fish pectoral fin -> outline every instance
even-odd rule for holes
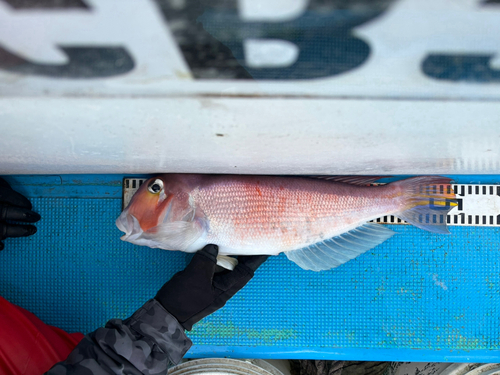
[[[161,248],[169,250],[178,250],[183,251],[196,241],[203,234],[203,228],[195,221],[188,222],[184,221],[177,221],[175,222],[163,223],[145,232],[140,236],[142,239],[151,240],[162,244]]]
[[[285,252],[288,259],[294,262],[303,269],[316,271],[327,270],[341,265],[371,249],[391,237],[395,232],[379,224],[368,223],[340,235],[321,242],[316,243],[301,249]]]
[[[217,265],[231,271],[235,268],[238,263],[237,259],[230,256],[224,255],[218,255],[217,258]]]

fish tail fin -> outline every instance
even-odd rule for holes
[[[404,198],[403,203],[403,209],[394,215],[401,219],[419,228],[436,233],[449,233],[447,226],[447,215],[450,210],[457,205],[456,195],[451,185],[452,181],[448,178],[439,176],[424,176],[418,177],[410,178],[390,184],[400,186]]]

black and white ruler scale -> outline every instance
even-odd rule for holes
[[[453,226],[475,226],[500,227],[500,185],[472,184],[453,184],[452,187],[457,195],[458,205],[451,210],[447,216],[447,224]],[[147,180],[143,178],[125,178],[123,185],[123,194],[122,203],[124,208],[128,205],[132,197],[139,188]],[[374,221],[375,222],[385,224],[408,224],[395,216],[384,216]],[[438,184],[437,189],[442,188]]]
[[[447,215],[447,224],[453,226],[477,226],[500,227],[500,185],[457,184],[453,184],[452,187],[456,194],[458,203]],[[395,216],[385,216],[373,221],[384,224],[408,224]]]

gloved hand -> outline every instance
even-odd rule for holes
[[[0,251],[4,249],[4,244],[1,242],[8,237],[19,237],[33,235],[37,230],[35,226],[31,225],[26,225],[8,224],[8,220],[19,222],[35,223],[40,219],[40,215],[32,211],[31,212],[32,206],[29,200],[22,195],[14,191],[6,181],[0,178]]]
[[[224,306],[226,302],[248,283],[259,266],[267,260],[268,255],[252,256],[238,256],[238,264],[233,271],[214,274],[217,260],[218,250],[217,245],[208,245],[195,254],[187,268],[175,274],[160,290],[155,297],[169,313],[173,315],[186,330],[190,331],[195,323]]]

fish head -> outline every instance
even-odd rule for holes
[[[174,206],[179,206],[178,201],[184,195],[179,193],[178,189],[174,181],[169,180],[166,176],[162,175],[147,180],[137,191],[132,198],[129,204],[117,219],[116,224],[119,229],[125,233],[121,238],[122,240],[152,247],[161,247],[160,244],[150,243],[144,243],[141,239],[141,235],[145,232],[152,232],[156,228],[164,223],[176,221],[180,220],[185,214],[177,209],[173,210]]]

